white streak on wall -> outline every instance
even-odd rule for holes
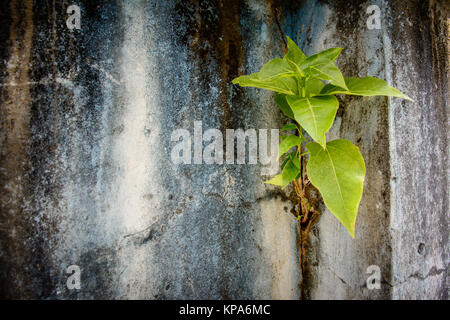
[[[124,94],[122,122],[123,130],[115,142],[114,157],[118,165],[117,198],[117,210],[122,214],[125,231],[130,233],[140,231],[148,225],[148,204],[142,197],[147,193],[151,162],[149,164],[149,142],[145,134],[148,110],[152,108],[151,102],[148,98],[146,89],[148,69],[146,44],[144,36],[145,16],[145,11],[136,5],[125,3],[124,8],[125,19],[131,18],[130,22],[125,25],[125,37],[122,50],[122,75],[124,82]]]
[[[160,155],[159,146],[159,122],[155,94],[159,92],[159,88],[150,75],[156,72],[152,70],[155,66],[149,57],[148,52],[152,45],[152,35],[147,25],[149,19],[146,6],[141,2],[124,2],[123,6],[124,36],[123,46],[121,50],[121,80],[123,81],[122,106],[118,116],[123,130],[114,142],[113,158],[117,167],[116,192],[112,209],[116,211],[121,220],[121,247],[119,251],[119,265],[117,270],[120,274],[119,287],[120,296],[127,299],[144,298],[150,298],[154,287],[150,284],[152,276],[151,261],[152,252],[149,247],[128,242],[129,237],[133,238],[137,234],[144,234],[160,214],[160,202],[159,173],[156,166]]]

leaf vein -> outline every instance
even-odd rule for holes
[[[315,129],[315,134],[318,135],[318,131],[316,118],[312,107],[308,98],[306,98],[306,99],[308,106],[309,109],[312,115],[313,120]]]
[[[329,150],[324,150],[328,156],[330,160],[332,167],[333,171],[337,186],[338,186],[339,193],[342,201],[342,204],[345,210],[346,210],[345,205],[345,201],[344,201],[342,192],[341,188],[337,175],[335,168],[335,166],[332,158],[328,151]]]

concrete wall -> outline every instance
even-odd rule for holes
[[[183,128],[193,131],[194,121],[202,121],[203,129],[278,129],[286,120],[277,109],[269,92],[232,86],[231,81],[235,76],[257,71],[267,60],[284,54],[278,25],[309,54],[335,45],[345,48],[337,63],[348,77],[370,75],[383,78],[413,98],[415,102],[384,98],[340,97],[341,107],[328,138],[345,137],[359,146],[366,161],[367,175],[354,241],[321,203],[322,218],[312,230],[307,244],[303,286],[305,298],[348,299],[447,298],[448,242],[448,8],[440,1],[235,1],[86,1],[14,0],[1,2],[0,49],[0,151],[0,296],[4,298],[71,299],[180,299],[297,299],[301,296],[297,222],[292,214],[292,190],[282,191],[262,183],[268,170],[261,165],[173,165],[170,156],[174,143],[169,140],[174,129]],[[66,267],[75,264],[81,267],[81,290],[66,289]],[[66,8],[72,3],[81,6],[81,30],[68,30]],[[376,3],[381,9],[382,29],[368,30],[366,7]],[[381,290],[368,290],[366,268],[371,265],[379,265],[382,276]]]

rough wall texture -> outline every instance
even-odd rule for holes
[[[407,83],[416,102],[409,108],[397,101],[392,102],[390,109],[391,165],[391,198],[392,207],[391,218],[393,257],[392,297],[401,299],[434,298],[448,298],[447,282],[449,257],[448,250],[449,195],[448,138],[448,100],[449,88],[448,75],[450,59],[449,52],[449,23],[450,3],[443,1],[426,2],[418,1],[404,5],[399,2],[392,5],[392,17],[398,16],[402,13],[411,17],[409,21],[400,19],[392,24],[392,50],[391,61],[395,61],[391,67],[392,81],[399,83]]]
[[[348,77],[370,75],[385,79],[415,99],[415,103],[386,98],[340,97],[341,107],[329,137],[345,137],[359,146],[366,161],[367,175],[354,241],[322,204],[322,217],[309,236],[303,286],[306,298],[357,299],[447,298],[448,242],[448,9],[443,1],[238,1],[93,1],[12,0],[1,2],[0,49],[0,296],[4,298],[79,299],[249,298],[298,299],[300,278],[297,222],[290,212],[293,206],[289,189],[285,192],[261,183],[265,178],[262,165],[172,165],[170,134],[179,127],[193,131],[194,121],[202,121],[203,129],[278,128],[286,121],[273,103],[271,94],[262,90],[237,88],[230,83],[235,76],[257,71],[267,60],[284,54],[278,25],[309,54],[335,45],[345,48],[337,63]],[[366,7],[376,3],[382,10],[382,29],[366,29]],[[81,266],[81,290],[67,290],[65,268],[74,264]],[[82,30],[69,31],[65,22],[69,4],[80,5]],[[368,290],[366,268],[378,264],[382,274],[381,290]]]
[[[82,30],[69,31],[66,26],[68,2],[36,1],[12,1],[1,5],[6,19],[1,33],[7,43],[2,49],[2,71],[1,246],[1,288],[3,297],[22,298],[297,298],[299,281],[296,219],[289,211],[291,205],[284,194],[263,184],[259,165],[173,165],[170,158],[172,131],[178,128],[192,129],[194,121],[201,121],[205,130],[209,128],[279,128],[281,117],[267,93],[247,92],[232,86],[231,80],[241,73],[255,71],[267,60],[281,54],[281,39],[271,17],[271,5],[265,3],[157,1],[82,2]],[[70,291],[66,288],[66,268],[74,263],[82,269],[82,289]]]

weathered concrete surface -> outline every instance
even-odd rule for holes
[[[298,271],[297,222],[289,211],[291,206],[284,193],[263,184],[260,165],[173,165],[170,159],[172,131],[178,128],[191,129],[195,120],[203,121],[203,128],[280,128],[282,118],[268,94],[232,87],[231,80],[239,74],[257,71],[265,61],[281,54],[281,38],[273,21],[270,3],[227,1],[85,1],[80,4],[82,11],[82,30],[70,32],[66,26],[68,1],[2,1],[2,47],[1,170],[0,287],[2,298],[152,299],[175,298],[215,299],[222,298],[275,298],[298,299],[300,275]],[[81,290],[67,290],[65,268],[73,264],[81,266]]]
[[[410,107],[398,101],[393,101],[390,106],[391,180],[391,233],[393,238],[392,297],[396,299],[416,299],[420,298],[439,299],[448,299],[448,287],[447,283],[449,259],[448,237],[449,209],[448,123],[449,107],[449,87],[450,3],[445,1],[430,1],[430,4],[419,1],[406,4],[397,1],[392,7],[392,17],[404,15],[412,18],[392,20],[392,56],[392,82],[406,84],[416,102]]]
[[[341,108],[328,138],[344,137],[358,144],[366,161],[367,177],[354,240],[321,204],[322,217],[309,236],[303,288],[307,299],[448,298],[446,282],[448,266],[448,18],[443,2],[409,1],[139,1],[80,1],[82,30],[69,31],[66,26],[66,10],[72,1],[1,1],[0,50],[0,146],[0,296],[4,298],[77,299],[164,299],[277,298],[298,299],[300,281],[297,225],[291,211],[290,194],[264,184],[261,165],[173,165],[170,159],[172,131],[180,127],[192,131],[194,121],[202,121],[204,130],[211,128],[279,128],[285,120],[272,102],[272,94],[261,90],[235,87],[230,84],[235,76],[257,71],[266,61],[283,53],[276,15],[285,34],[296,40],[308,55],[335,45],[345,48],[337,63],[347,76],[380,76],[412,97],[415,102],[383,98],[341,97]],[[382,30],[366,29],[366,7],[377,3],[382,10]],[[65,269],[72,264],[81,266],[81,290],[67,290]],[[382,274],[381,290],[368,290],[366,268],[378,264]]]

